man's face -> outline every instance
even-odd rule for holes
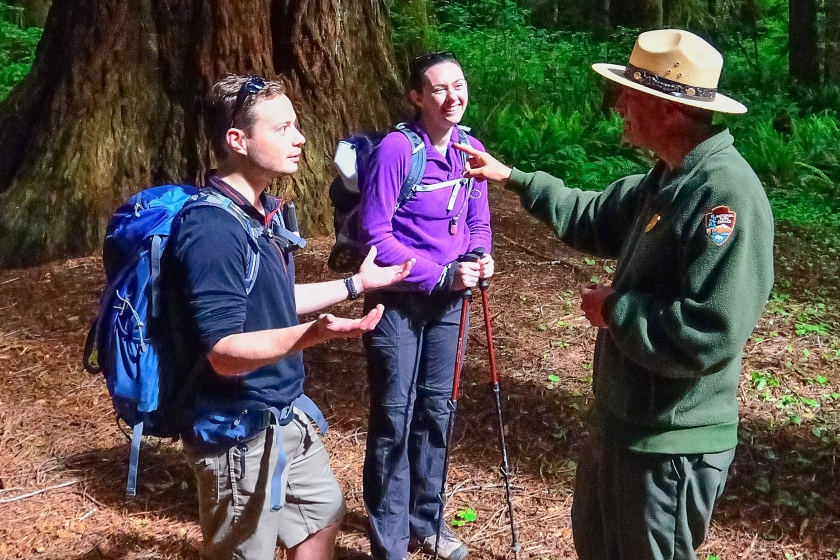
[[[255,120],[245,140],[249,160],[272,176],[277,177],[291,174],[297,171],[302,149],[305,139],[298,127],[296,114],[288,97],[283,94],[272,98],[259,101],[252,109]]]
[[[460,67],[452,62],[443,62],[426,70],[424,84],[422,92],[411,91],[411,96],[413,101],[419,108],[427,128],[438,129],[445,129],[460,122],[468,102],[468,90],[466,80]]]
[[[615,108],[624,120],[623,137],[624,141],[634,146],[655,152],[659,144],[663,129],[664,105],[663,101],[656,97],[628,87],[622,87]]]

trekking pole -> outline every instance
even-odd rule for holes
[[[462,304],[460,318],[458,340],[452,392],[448,402],[449,414],[446,433],[444,462],[441,489],[438,497],[439,503],[439,514],[436,532],[434,560],[439,560],[439,544],[444,517],[444,508],[446,500],[446,489],[450,451],[450,445],[454,427],[454,420],[456,412],[461,370],[462,369],[465,328],[469,310],[469,306],[472,299],[472,291],[468,289],[461,294]],[[473,252],[458,258],[459,261],[473,260],[477,257]],[[484,248],[478,248],[475,252],[481,251],[478,258],[483,254]]]
[[[479,282],[479,287],[481,292],[485,327],[489,356],[489,362],[492,375],[492,386],[494,394],[499,428],[499,436],[502,453],[502,463],[499,468],[505,484],[512,541],[510,549],[514,554],[515,558],[518,559],[521,546],[518,540],[514,517],[513,504],[510,481],[510,472],[506,447],[498,377],[495,360],[494,347],[487,291],[489,284],[487,280],[483,278]]]

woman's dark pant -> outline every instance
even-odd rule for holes
[[[428,295],[411,293],[375,292],[365,296],[365,311],[381,303],[386,307],[383,316],[376,329],[363,336],[367,357],[371,405],[364,472],[364,499],[371,525],[371,550],[376,560],[400,560],[406,556],[410,535],[425,537],[435,534],[439,507],[438,496],[443,478],[446,428],[449,416],[448,402],[451,397],[460,318],[461,300],[458,294]]]

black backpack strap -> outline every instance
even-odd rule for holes
[[[409,128],[406,123],[399,123],[395,128],[406,136],[411,145],[411,163],[408,175],[402,185],[395,206],[395,212],[413,196],[416,187],[422,179],[426,164],[426,155],[425,146],[421,137]]]

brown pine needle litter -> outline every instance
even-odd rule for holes
[[[197,558],[201,540],[193,479],[178,444],[149,438],[141,451],[138,497],[127,502],[124,495],[129,441],[117,426],[102,376],[89,376],[81,367],[82,347],[104,283],[100,254],[22,270],[0,272],[0,558],[96,559],[103,558],[156,559]],[[742,410],[741,444],[725,494],[715,511],[713,527],[698,557],[775,559],[786,557],[833,559],[840,546],[840,478],[836,466],[840,376],[835,347],[837,331],[837,267],[805,264],[817,242],[797,233],[779,236],[777,268],[795,288],[778,288],[791,297],[766,313],[747,346],[740,398]],[[595,332],[578,309],[577,287],[594,279],[609,280],[614,263],[571,252],[519,208],[515,196],[493,189],[496,273],[489,291],[510,461],[516,522],[524,558],[574,558],[570,519],[576,461],[586,440],[585,414],[592,402],[590,386]],[[498,467],[501,460],[479,298],[475,301],[456,424],[448,489],[447,520],[466,508],[476,512],[476,520],[453,529],[466,541],[474,559],[512,558],[507,507]],[[367,425],[365,360],[359,340],[340,340],[306,351],[307,392],[321,407],[333,427],[325,442],[350,507],[335,551],[338,559],[366,558],[368,551],[361,475]],[[335,279],[325,266],[332,238],[315,238],[296,256],[299,282]],[[821,321],[828,325],[828,334],[796,335],[796,311],[809,303],[802,295],[808,290],[830,289]],[[361,302],[337,305],[336,313],[359,314]]]

